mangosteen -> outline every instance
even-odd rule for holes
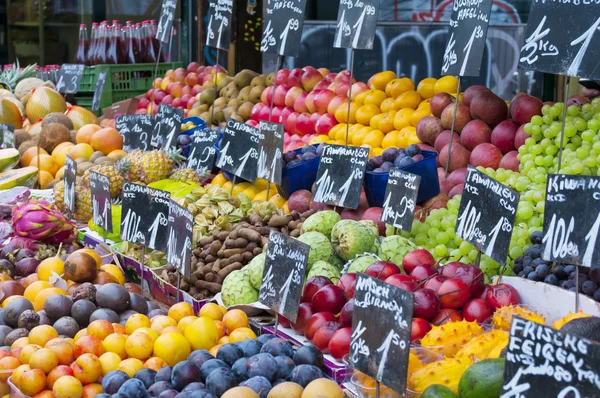
[[[18,339],[22,337],[27,337],[29,334],[29,330],[22,328],[18,328],[20,329],[15,329],[10,332],[5,338],[4,343],[4,345],[11,346]]]
[[[108,308],[99,308],[93,312],[90,317],[89,320],[90,323],[96,320],[101,319],[109,321],[111,323],[119,323],[119,315],[114,311]]]
[[[96,296],[97,292],[96,287],[91,283],[87,282],[82,284],[76,288],[72,295],[73,302],[76,302],[80,300],[87,300],[93,303],[97,302],[96,301]]]
[[[45,310],[41,310],[37,312],[40,317],[39,324],[40,325],[50,325],[52,324],[52,320],[50,318],[46,313]]]
[[[85,327],[89,324],[91,314],[97,309],[96,305],[89,300],[85,299],[81,299],[73,303],[71,310],[71,315],[77,322],[80,326]]]
[[[146,315],[148,312],[148,304],[144,297],[142,295],[135,293],[129,293],[130,297],[130,300],[129,309],[134,311],[138,313]]]
[[[13,256],[19,249],[19,245],[18,247],[17,245],[12,243],[5,246],[0,251],[0,257],[4,258],[8,258],[9,255]]]
[[[116,283],[111,283],[100,286],[96,294],[96,301],[99,307],[112,310],[117,313],[123,312],[129,308],[130,302],[130,295],[126,288]],[[114,322],[118,322],[118,318],[117,320]]]
[[[15,275],[21,277],[25,277],[35,273],[38,266],[40,262],[33,257],[28,257],[17,261],[15,264]]]
[[[71,310],[73,303],[71,297],[59,294],[55,294],[48,297],[44,304],[44,309],[49,318],[53,321],[55,321],[63,317],[71,315]]]
[[[24,328],[30,330],[39,325],[40,316],[33,310],[26,310],[21,313],[18,319],[18,328]]]
[[[15,259],[17,262],[23,259],[35,257],[35,253],[32,250],[28,249],[24,248],[26,249],[21,249],[16,253],[15,258]]]
[[[79,325],[76,320],[69,316],[64,316],[59,319],[53,324],[53,328],[61,335],[68,336],[66,337],[73,338],[80,329]]]
[[[16,328],[18,324],[18,320],[20,315],[25,311],[34,309],[32,303],[28,299],[24,298],[16,298],[11,301],[5,308],[4,319],[6,325]]]
[[[0,273],[3,274],[10,276],[11,278],[13,277],[15,272],[15,268],[13,264],[9,261],[6,259],[0,259]]]

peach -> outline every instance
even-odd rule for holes
[[[499,167],[502,156],[502,152],[497,147],[492,144],[488,143],[483,143],[474,148],[470,156],[469,163],[475,167],[479,166],[488,167],[495,169]]]
[[[125,349],[125,345],[127,338],[127,336],[123,334],[113,333],[105,338],[102,343],[106,351],[118,354],[122,359],[127,359],[127,353]]]
[[[92,398],[103,393],[102,385],[97,383],[93,383],[87,385],[83,387],[82,398]]]
[[[467,167],[471,153],[465,148],[457,142],[453,142],[451,147],[449,143],[445,146],[444,146],[439,154],[438,158],[441,166],[445,168],[448,157],[449,147],[450,149],[450,160],[448,169],[450,173],[455,170],[463,167]]]
[[[134,376],[137,371],[144,368],[144,363],[138,359],[134,358],[129,358],[125,360],[124,360],[119,364],[118,369],[126,373],[130,378]]]
[[[35,344],[29,344],[22,348],[22,349],[18,358],[22,365],[23,364],[28,364],[31,357],[35,352],[43,348],[42,346]]]
[[[149,359],[144,363],[144,367],[147,368],[154,370],[158,372],[162,367],[167,366],[166,362],[160,358],[156,357],[153,357]]]
[[[101,340],[103,340],[110,334],[114,333],[114,329],[112,325],[109,321],[100,319],[92,322],[87,326],[89,336],[93,336],[97,337]]]
[[[102,365],[98,357],[92,354],[87,353],[78,357],[75,362],[71,365],[74,373],[74,376],[82,382],[82,384],[87,384],[96,382],[102,376],[103,372]]]
[[[125,348],[127,353],[130,358],[136,358],[142,360],[147,360],[151,356],[153,349],[153,339],[146,334],[140,333],[134,336],[129,336],[126,341]]]
[[[440,153],[443,147],[449,143],[450,139],[450,130],[444,130],[439,134],[434,143],[434,150],[439,153]],[[454,143],[458,143],[460,139],[459,135],[455,132],[452,135],[452,142]]]
[[[482,143],[487,143],[491,142],[491,137],[492,131],[486,123],[480,120],[472,120],[465,125],[461,133],[460,138],[460,142],[465,148],[469,150],[473,150],[476,146]]]
[[[78,357],[83,354],[89,353],[94,355],[98,357],[105,352],[102,342],[97,336],[84,336],[78,339],[75,344],[75,356]]]
[[[510,119],[501,122],[492,130],[491,137],[491,143],[496,146],[505,154],[511,151],[515,150],[515,139],[517,131],[520,126],[516,122]]]
[[[501,168],[518,172],[520,163],[517,157],[518,153],[518,151],[511,151],[504,155],[501,160],[499,166]]]
[[[29,359],[29,364],[32,369],[41,369],[46,375],[53,369],[58,366],[58,360],[56,354],[51,350],[47,348],[43,348],[33,353]]]
[[[104,377],[108,373],[112,371],[117,369],[122,360],[122,359],[118,354],[111,352],[107,352],[102,355],[99,359],[102,365],[102,369]]]
[[[60,378],[64,376],[72,376],[74,375],[73,371],[70,366],[60,365],[50,371],[47,376],[47,388],[52,389],[55,382]]]
[[[55,397],[56,398],[60,398],[81,397],[83,394],[83,387],[82,382],[75,377],[71,376],[65,376],[55,381],[52,391]]]
[[[22,393],[28,396],[32,396],[40,392],[45,389],[46,385],[46,377],[43,371],[39,369],[31,369],[25,371],[18,379],[18,387]]]
[[[468,107],[460,103],[456,108],[454,104],[449,104],[443,111],[441,116],[441,120],[443,127],[447,129],[451,129],[454,115],[455,107],[456,109],[456,116],[454,126],[454,131],[460,133],[465,126],[472,120],[470,112]]]
[[[435,95],[431,98],[430,104],[430,110],[433,116],[441,117],[442,113],[446,107],[454,102],[454,98],[448,93],[443,92]]]

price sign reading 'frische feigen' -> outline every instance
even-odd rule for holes
[[[94,93],[91,110],[96,111],[100,109],[100,104],[103,93],[104,87],[106,81],[106,77],[108,72],[108,68],[99,72],[98,76],[98,80],[95,88]]]
[[[417,175],[393,168],[389,171],[389,175],[382,212],[381,219],[384,223],[390,224],[405,231],[410,232],[412,227],[414,214],[421,177]]]
[[[340,0],[338,14],[334,44],[334,48],[347,48],[369,50],[373,48],[373,44],[376,31],[380,0]]]
[[[581,265],[589,267],[600,267],[600,246],[599,242],[600,218],[600,177],[566,175],[548,174],[544,215],[544,236],[542,242],[542,258],[549,261]]]
[[[448,40],[444,54],[442,68],[442,75],[467,76],[479,76],[483,54],[485,47],[492,3],[492,0],[454,0],[452,4],[452,10],[448,35]]]
[[[275,53],[284,56],[298,57],[300,46],[303,28],[306,0],[268,0],[266,6],[260,51],[267,53]]]
[[[168,227],[168,239],[167,262],[172,265],[178,270],[180,274],[187,278],[191,277],[192,236],[192,230],[194,222],[192,213],[178,204],[171,200],[170,205]]]
[[[322,153],[317,175],[314,201],[322,203],[354,209],[358,207],[364,174],[368,157],[369,149],[362,147],[354,147],[335,145],[327,145]]]
[[[167,252],[168,232],[168,222],[170,199],[170,193],[168,192],[133,183],[125,183],[123,187],[123,198],[121,216],[121,238],[125,241],[145,246],[155,250]]]
[[[469,166],[467,171],[455,228],[456,234],[499,263],[505,266],[519,199],[518,193],[475,169]]]
[[[163,43],[168,43],[171,38],[174,18],[177,5],[177,0],[163,0],[162,4],[161,13],[157,29],[156,35],[156,39]]]
[[[575,76],[591,79],[600,79],[600,68],[597,63],[600,58],[600,1],[553,1],[533,0],[529,14],[524,43],[522,47],[518,67],[548,73]]]
[[[56,86],[58,92],[63,93],[70,94],[74,94],[79,91],[79,87],[84,71],[85,65],[77,64],[63,64],[59,71],[58,80]]]
[[[510,338],[507,349],[501,398],[523,397],[530,398],[571,398],[596,397],[600,396],[600,345],[596,342],[566,334],[549,327],[515,316],[512,320],[510,332]]]
[[[211,170],[214,164],[216,152],[215,144],[219,141],[219,136],[217,132],[209,129],[206,129],[201,131],[197,131],[192,137],[192,142],[190,148],[188,159],[188,167],[196,170],[202,175]]]
[[[2,149],[15,148],[16,145],[15,140],[14,130],[14,126],[10,124],[0,123],[0,141],[2,145]]]
[[[410,343],[411,327],[413,315],[413,294],[407,291],[364,274],[358,274],[356,281],[350,352],[350,362],[353,368],[366,374],[390,388],[399,393],[403,393],[406,388],[406,383]]]
[[[90,171],[90,185],[94,223],[109,233],[113,233],[112,220],[110,185],[110,181],[109,177],[94,171]]]
[[[258,161],[257,176],[259,178],[265,179],[276,184],[281,184],[282,166],[282,155],[284,140],[284,128],[283,124],[261,121],[260,126],[259,155]]]
[[[233,5],[233,0],[210,0],[209,7],[209,18],[207,26],[207,36],[206,45],[212,47],[222,50],[229,50],[231,35],[231,25]]]
[[[122,115],[116,117],[116,128],[123,138],[123,151],[128,152],[137,149],[145,151],[148,150],[151,135],[154,129],[155,121],[153,115]]]
[[[184,111],[178,108],[169,105],[161,104],[158,110],[156,120],[150,142],[151,146],[157,149],[163,149],[168,150],[175,149],[177,144],[177,140],[180,131],[184,113]]]
[[[269,237],[269,244],[267,249],[261,287],[259,294],[259,301],[292,322],[297,322],[298,306],[302,294],[310,246],[304,243],[275,231],[271,231]]]
[[[76,196],[75,188],[77,171],[77,162],[67,155],[65,159],[64,182],[64,202],[67,208],[70,212],[74,212],[76,208],[75,198]]]
[[[257,174],[259,131],[254,127],[237,121],[233,119],[229,119],[225,128],[223,137],[220,144],[219,154],[217,160],[217,167],[233,174],[238,177],[251,182],[255,181]]]

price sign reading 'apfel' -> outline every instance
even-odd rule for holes
[[[454,0],[452,4],[452,10],[448,34],[449,38],[444,53],[442,68],[442,75],[467,76],[479,76],[483,54],[485,47],[489,23],[492,4],[492,0]]]
[[[150,138],[154,129],[155,121],[153,115],[122,115],[116,117],[116,128],[123,138],[123,150],[126,152],[131,152],[132,150],[139,149],[145,151],[149,149]]]
[[[110,185],[110,181],[109,177],[94,171],[90,171],[90,186],[94,223],[109,233],[113,233],[112,220]]]
[[[234,174],[236,176],[251,182],[255,181],[257,174],[258,152],[258,146],[260,134],[256,128],[229,118],[220,145],[220,150],[217,160],[217,167]]]
[[[184,113],[182,110],[175,107],[163,104],[160,104],[157,114],[157,116],[150,142],[151,146],[157,149],[163,149],[168,150],[175,149],[177,144],[176,140],[177,140],[180,131]]]
[[[266,6],[260,51],[267,53],[275,53],[284,56],[298,57],[302,35],[306,2],[306,0],[268,0]]]
[[[358,274],[356,282],[350,351],[350,362],[353,368],[366,374],[397,392],[401,393],[405,391],[410,343],[411,327],[413,315],[413,294],[407,291],[364,274]]]
[[[145,246],[155,250],[167,252],[168,246],[168,222],[170,199],[170,193],[166,191],[151,188],[147,186],[140,185],[126,182],[123,187],[123,198],[121,216],[121,238],[125,241]]]
[[[98,76],[98,80],[95,88],[94,93],[91,110],[96,111],[100,109],[100,104],[103,93],[104,87],[106,81],[106,77],[109,69],[105,69],[100,72]]]
[[[231,38],[231,25],[233,5],[233,0],[210,0],[209,7],[209,17],[207,28],[207,36],[206,45],[215,48],[228,51],[229,49]]]
[[[71,212],[75,212],[76,206],[75,200],[76,194],[75,189],[77,170],[77,163],[70,156],[66,155],[65,161],[64,180],[64,202],[67,208]]]
[[[269,244],[267,249],[261,287],[259,294],[259,301],[292,322],[297,322],[298,306],[302,294],[310,246],[304,243],[275,231],[271,231],[269,237]]]
[[[10,124],[0,123],[0,141],[2,145],[1,147],[2,149],[15,148],[15,143],[14,126]]]
[[[282,155],[284,140],[284,128],[283,124],[261,121],[260,126],[259,156],[258,160],[257,177],[267,180],[276,184],[281,184],[282,166]]]
[[[204,129],[204,130],[195,132],[195,133],[192,137],[192,141],[188,158],[188,167],[196,170],[200,175],[208,174],[212,168],[214,164],[216,152],[215,144],[219,141],[219,136],[217,132],[209,129]]]
[[[555,74],[581,77],[591,79],[600,79],[600,68],[597,63],[600,58],[600,1],[555,1],[533,0],[529,14],[524,43],[522,47],[519,62],[520,68]]]
[[[85,65],[75,64],[63,64],[59,70],[58,81],[56,85],[57,92],[68,94],[74,94],[78,92],[80,84],[84,71]]]
[[[340,0],[339,5],[338,14],[334,44],[334,48],[348,48],[366,50],[372,49],[376,31],[380,0]]]
[[[417,175],[400,170],[401,169],[392,168],[389,173],[388,183],[386,188],[385,199],[382,210],[381,220],[385,223],[390,224],[405,231],[410,232],[412,227],[414,214],[421,177]]]
[[[170,203],[168,221],[168,239],[167,262],[172,265],[178,270],[180,274],[187,278],[191,277],[192,236],[192,230],[194,222],[192,213],[178,204],[171,200]]]
[[[547,180],[542,247],[542,258],[545,260],[591,267],[600,267],[600,246],[599,242],[600,218],[600,177],[553,174],[548,176]]]
[[[475,169],[469,166],[467,171],[455,229],[456,234],[499,263],[505,266],[519,199],[518,193]]]
[[[319,165],[316,182],[316,189],[314,201],[322,203],[354,209],[358,207],[362,185],[364,175],[369,152],[369,148],[359,147],[354,147],[335,145],[327,145],[324,149]]]
[[[550,398],[571,398],[596,397],[600,396],[600,344],[586,339],[573,336],[543,325],[515,316],[512,320],[510,332],[510,338],[507,349],[501,398],[537,398],[541,397]]]
[[[163,0],[162,4],[161,13],[157,29],[156,35],[156,39],[163,43],[168,43],[171,38],[174,18],[177,5],[177,0]]]

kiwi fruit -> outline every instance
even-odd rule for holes
[[[69,129],[62,124],[56,123],[51,123],[43,127],[40,136],[40,146],[44,148],[48,153],[52,153],[55,147],[64,142],[69,142],[71,139],[71,135]]]
[[[18,150],[21,156],[29,149],[33,147],[37,147],[39,141],[39,137],[33,137],[32,139],[24,142],[20,145],[19,144]]]
[[[73,124],[70,118],[63,113],[53,112],[45,116],[42,122],[42,128],[50,124],[57,123],[64,125],[68,130],[73,130],[74,128]]]
[[[90,156],[89,160],[90,162],[95,163],[97,159],[105,156],[103,152],[99,151],[96,151]]]
[[[15,145],[17,148],[23,143],[29,140],[31,140],[31,136],[27,131],[19,129],[21,130],[15,130]]]

